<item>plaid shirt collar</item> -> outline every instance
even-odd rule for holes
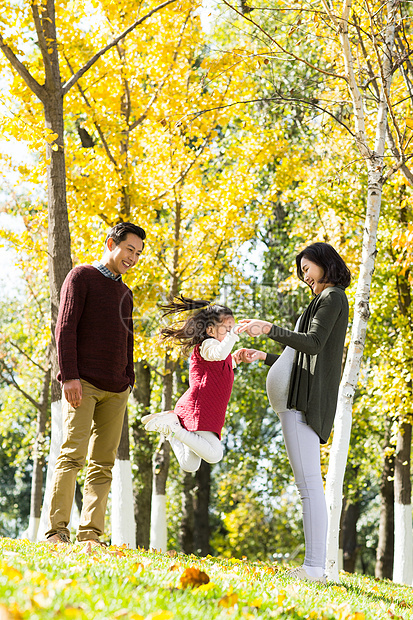
[[[101,272],[104,276],[109,278],[115,281],[122,281],[122,276],[120,275],[116,276],[105,266],[100,262],[98,261],[94,261],[91,265]]]

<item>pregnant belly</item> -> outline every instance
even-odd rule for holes
[[[287,410],[287,404],[290,380],[295,354],[295,350],[290,347],[286,347],[281,355],[275,363],[271,366],[267,376],[266,387],[269,400],[271,406],[276,413],[279,413]]]

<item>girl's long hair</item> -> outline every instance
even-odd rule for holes
[[[206,300],[198,299],[196,300],[179,295],[175,297],[171,302],[160,307],[164,310],[163,317],[174,314],[192,310],[198,310],[181,325],[162,328],[160,332],[162,338],[165,340],[169,339],[183,346],[183,351],[186,355],[193,346],[201,343],[206,339],[210,337],[207,332],[207,328],[214,325],[219,324],[224,316],[233,316],[232,312],[228,307],[217,304],[212,304]]]

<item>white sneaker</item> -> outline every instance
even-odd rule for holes
[[[312,582],[318,582],[323,584],[327,583],[325,574],[320,577],[321,578],[316,578],[309,575],[303,566],[301,566],[292,570],[287,573],[288,576],[296,579],[301,580]]]
[[[158,415],[149,420],[145,425],[145,429],[148,431],[153,431],[161,433],[167,437],[171,435],[181,429],[182,427],[176,414],[172,412],[167,413]]]
[[[158,412],[146,415],[141,418],[141,422],[144,424],[146,424],[153,419],[159,416],[163,416],[169,413],[173,413],[173,410],[168,410],[166,411]]]

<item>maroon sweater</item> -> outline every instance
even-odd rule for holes
[[[59,313],[56,328],[56,340],[60,372],[56,378],[63,383],[68,380],[82,378],[99,389],[112,392],[121,392],[134,385],[133,354],[133,330],[132,315],[133,303],[131,290],[120,280],[116,281],[106,277],[93,266],[87,265],[74,268],[69,273],[62,286]]]

